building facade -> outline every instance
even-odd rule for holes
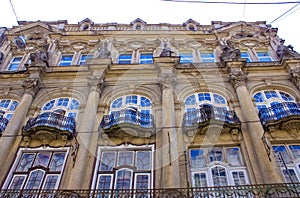
[[[191,19],[181,24],[148,24],[139,18],[128,24],[109,23],[96,24],[88,18],[76,24],[70,24],[66,21],[45,22],[41,21],[32,22],[20,21],[18,26],[1,29],[0,44],[0,173],[1,196],[28,196],[33,195],[79,197],[221,197],[261,196],[298,197],[300,192],[300,120],[300,56],[291,45],[285,45],[284,40],[277,35],[277,30],[263,22],[226,22],[214,21],[209,25],[202,25]]]

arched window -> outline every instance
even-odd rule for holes
[[[42,112],[51,112],[59,110],[64,110],[65,112],[65,116],[77,118],[75,117],[77,116],[80,103],[76,99],[67,97],[62,97],[64,98],[57,98],[50,101],[45,104],[42,108]]]
[[[263,108],[271,107],[273,105],[284,102],[295,102],[295,101],[294,97],[287,93],[283,91],[275,90],[264,90],[262,91],[257,92],[252,96],[254,97],[256,106],[258,110],[262,109]]]
[[[151,110],[152,106],[151,100],[146,97],[138,95],[125,95],[127,96],[123,96],[116,99],[111,103],[110,109],[110,113],[122,110],[128,108],[132,108],[142,113],[147,114],[151,114]]]
[[[15,111],[18,104],[18,101],[10,99],[3,99],[1,100],[0,101],[0,114],[2,114],[4,115],[2,116],[8,120],[10,120],[14,112]]]
[[[190,170],[193,187],[222,186],[234,185],[237,186],[241,185],[245,185],[249,183],[246,167],[244,163],[242,155],[239,147],[213,147],[211,148],[193,148],[189,150],[189,155],[191,167]]]
[[[195,109],[199,109],[200,106],[206,104],[206,105],[210,105],[218,107],[222,107],[227,110],[228,108],[226,99],[222,96],[216,93],[205,92],[201,92],[188,96],[185,100],[185,111],[187,112],[191,112],[197,110]]]

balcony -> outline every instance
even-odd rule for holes
[[[154,189],[118,190],[111,189],[99,190],[86,190],[82,189],[72,190],[45,190],[41,189],[31,190],[0,190],[0,197],[46,197],[50,198],[59,197],[84,197],[88,198],[97,197],[120,197],[124,198],[139,197],[160,198],[165,197],[169,197],[173,198],[178,197],[192,198],[199,197],[246,197],[256,198],[265,197],[274,197],[278,198],[289,197],[300,197],[300,183],[281,183],[279,184],[271,184],[249,185],[233,186],[211,187],[183,188]]]
[[[264,108],[260,109],[259,113],[259,117],[261,122],[265,129],[276,128],[280,128],[282,129],[286,127],[290,127],[295,128],[295,129],[300,128],[300,104],[291,102],[285,102],[283,103],[278,103],[268,108]]]
[[[208,105],[203,105],[200,107],[201,108],[191,112],[187,112],[184,114],[183,123],[183,131],[190,136],[190,134],[194,135],[196,130],[201,132],[202,134],[202,130],[209,125],[213,125],[221,127],[223,127],[222,131],[225,132],[229,132],[233,130],[231,129],[236,129],[240,130],[241,124],[241,123],[235,112],[221,107],[216,107]]]
[[[44,138],[45,136],[52,139],[55,138],[57,139],[57,136],[61,136],[64,139],[70,139],[74,136],[76,135],[75,132],[75,119],[72,117],[68,117],[64,115],[64,111],[56,111],[52,112],[46,112],[41,114],[34,118],[30,118],[22,129],[22,134],[24,137],[37,138]]]
[[[126,133],[132,136],[139,137],[149,137],[153,135],[155,128],[155,127],[152,114],[148,114],[142,113],[138,111],[134,108],[127,108],[122,110],[113,112],[109,115],[104,115],[99,127],[99,131],[102,131],[111,137],[117,135],[116,132],[120,132],[121,131]]]

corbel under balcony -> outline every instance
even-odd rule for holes
[[[198,109],[191,112],[187,112],[184,114],[183,123],[182,128],[183,126],[183,134],[189,138],[189,141],[192,141],[196,135],[204,135],[210,131],[214,131],[214,133],[218,132],[219,134],[224,133],[230,133],[233,141],[239,141],[242,139],[241,128],[241,123],[235,112],[231,110],[227,110],[221,107],[216,107],[208,105],[203,105]]]
[[[41,114],[34,118],[30,118],[27,122],[25,126],[22,127],[22,135],[26,143],[28,143],[32,140],[37,140],[41,141],[43,145],[48,145],[51,141],[56,140],[60,140],[64,142],[71,139],[76,136],[75,127],[75,119],[72,117],[68,117],[64,115],[65,111],[56,111],[52,112],[46,112]]]

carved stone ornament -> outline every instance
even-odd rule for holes
[[[26,90],[24,91],[31,94],[36,94],[38,91],[40,87],[40,84],[38,79],[26,79],[23,83],[22,87]]]
[[[300,58],[300,54],[293,50],[293,46],[291,45],[284,45],[285,40],[281,39],[280,42],[280,43],[277,47],[276,53],[279,58],[280,61],[286,58]]]
[[[102,88],[104,84],[104,79],[103,75],[102,77],[91,76],[93,77],[89,77],[87,78],[88,80],[88,86],[89,86],[91,90],[100,91],[101,91]]]
[[[4,54],[5,53],[0,52],[0,66],[3,62],[5,57]]]
[[[161,85],[162,89],[168,88],[172,88],[173,89],[175,85],[176,81],[176,78],[174,74],[160,74],[159,77],[159,84]]]
[[[160,53],[160,57],[171,57],[172,55],[173,52],[174,54],[173,50],[172,52],[170,47],[169,47],[167,42],[164,42],[164,43],[163,47],[164,45],[162,52]]]
[[[248,78],[248,74],[246,72],[242,71],[237,71],[230,73],[230,81],[232,85],[236,88],[240,86],[246,85],[246,82]]]
[[[300,88],[300,68],[297,68],[290,71],[290,76],[291,80],[298,88],[299,90]]]
[[[241,53],[239,49],[235,49],[232,43],[230,42],[232,41],[226,40],[228,41],[223,41],[223,45],[221,42],[221,46],[222,52],[220,56],[221,57],[219,57],[222,62],[228,60],[232,61],[236,61],[241,58]]]
[[[104,41],[100,49],[99,48],[99,53],[97,57],[95,58],[111,58],[111,51],[109,49],[109,43],[110,45],[109,41]]]

